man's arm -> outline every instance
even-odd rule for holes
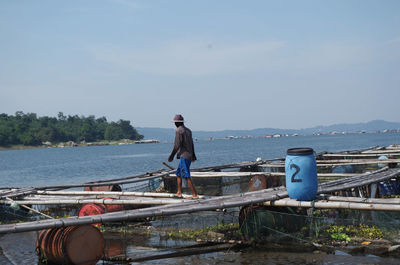
[[[197,160],[197,158],[195,154],[194,145],[194,144],[192,140],[192,149],[193,151],[192,162]]]
[[[179,149],[180,143],[180,136],[178,132],[179,131],[176,131],[176,135],[175,137],[173,149],[168,159],[168,162],[172,162],[174,158],[175,155]]]

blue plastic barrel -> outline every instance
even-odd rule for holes
[[[290,199],[296,199],[302,201],[309,201],[314,200],[318,189],[317,172],[316,162],[313,149],[311,148],[292,148],[287,150],[287,155],[285,161],[286,182],[286,186]]]
[[[387,156],[383,155],[382,155],[378,157],[378,160],[386,160],[389,158]],[[378,163],[378,167],[381,168],[385,167],[386,166],[388,165],[384,163]]]

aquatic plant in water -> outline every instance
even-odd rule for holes
[[[371,239],[381,239],[383,238],[383,234],[382,230],[378,227],[374,225],[370,226],[361,224],[359,226],[351,225],[346,226],[344,225],[331,225],[324,231],[329,234],[331,238],[338,240],[344,240],[349,241],[350,237],[364,238]]]

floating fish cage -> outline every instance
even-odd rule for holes
[[[26,209],[18,207],[13,207],[9,205],[0,205],[0,222],[2,223],[6,223],[14,221],[32,221],[37,219],[37,215],[33,213]]]
[[[303,244],[307,243],[312,244],[322,244],[326,246],[344,246],[348,247],[356,245],[368,245],[372,242],[388,245],[397,245],[400,240],[400,213],[350,210],[344,210],[328,209],[330,210],[312,209],[306,210],[293,207],[278,207],[250,206],[242,208],[240,212],[239,223],[240,230],[244,240],[257,242],[292,243]]]
[[[47,259],[71,255],[60,251],[68,246],[68,242],[62,240],[75,237],[63,233],[77,231],[81,225],[93,224],[87,230],[96,238],[95,225],[102,227],[101,236],[109,229],[114,228],[126,234],[132,225],[145,224],[146,228],[140,227],[148,238],[155,234],[164,242],[177,235],[183,236],[182,241],[209,241],[276,242],[285,245],[289,242],[296,244],[303,243],[314,247],[318,245],[339,246],[366,246],[379,241],[391,246],[400,242],[400,200],[391,203],[378,201],[399,196],[400,192],[400,147],[396,146],[392,148],[334,153],[315,154],[316,166],[316,181],[319,197],[314,200],[297,201],[289,198],[290,194],[285,187],[286,181],[285,158],[262,160],[196,169],[191,172],[194,185],[201,197],[197,200],[190,200],[190,189],[183,187],[184,199],[173,198],[177,182],[173,170],[161,170],[136,176],[74,185],[75,191],[67,192],[72,186],[0,190],[1,201],[0,210],[8,214],[0,214],[1,220],[0,233],[6,233],[43,230],[38,237],[38,245]],[[107,238],[103,241],[99,239],[102,256],[95,254],[94,259],[107,259],[125,253],[125,246]],[[45,213],[56,219],[28,223],[8,224],[10,215],[22,222],[46,217]],[[61,217],[66,210],[72,217]],[[25,207],[16,210],[15,203]],[[72,249],[79,249],[79,243],[74,244]],[[194,230],[202,230],[203,234],[196,234]],[[223,226],[232,223],[237,226],[227,227]],[[336,197],[333,203],[328,200]],[[377,210],[371,210],[375,207],[382,207]],[[216,230],[208,229],[216,226]],[[323,208],[330,203],[329,207]]]

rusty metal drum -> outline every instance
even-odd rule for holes
[[[51,262],[57,264],[65,264],[70,265],[74,264],[87,265],[94,265],[104,256],[105,242],[101,233],[97,228],[90,225],[82,225],[80,226],[72,226],[42,230],[39,234],[36,243],[36,250],[39,255]]]

